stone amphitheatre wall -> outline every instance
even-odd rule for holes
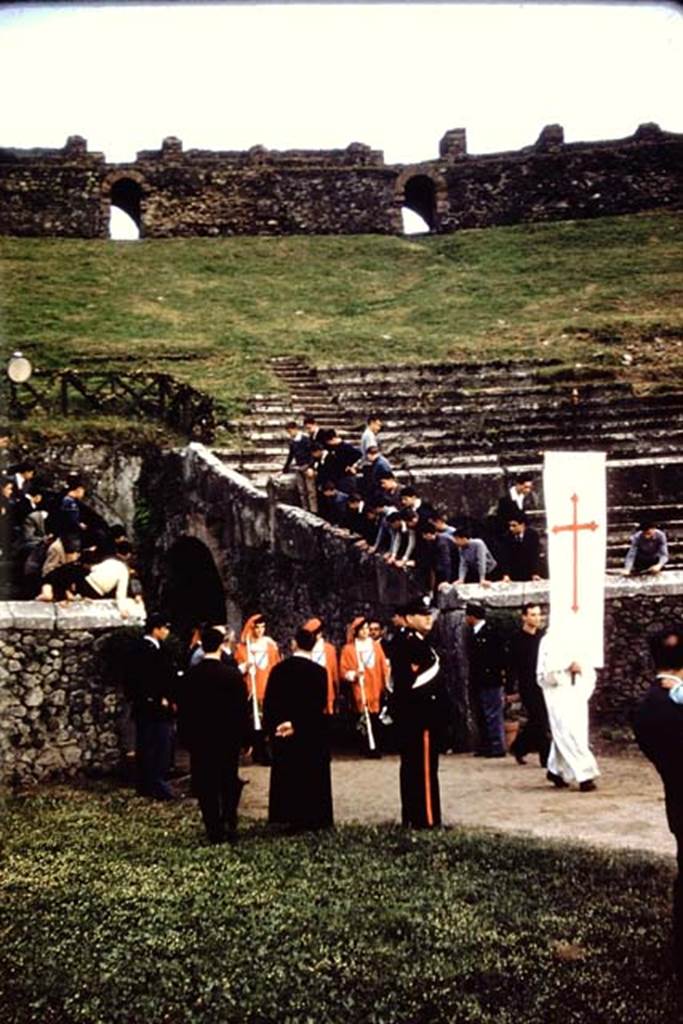
[[[363,556],[337,530],[301,509],[277,502],[275,496],[257,489],[198,444],[143,460],[137,483],[139,537],[149,606],[163,600],[169,553],[188,537],[209,552],[219,578],[228,622],[238,628],[243,616],[259,608],[270,620],[270,631],[285,649],[293,628],[312,614],[324,617],[332,640],[341,644],[345,624],[356,612],[386,615],[411,594],[408,578],[375,558]],[[108,774],[120,771],[127,738],[125,706],[119,680],[112,671],[127,630],[112,601],[63,608],[31,602],[0,602],[0,785],[18,785],[87,773]],[[612,578],[606,588],[606,661],[591,708],[597,725],[626,725],[635,702],[646,687],[651,673],[646,646],[647,634],[683,617],[683,572],[676,572],[646,582]],[[437,638],[447,666],[450,693],[459,716],[458,749],[467,749],[469,716],[462,637],[463,605],[467,599],[484,599],[503,629],[511,629],[525,600],[547,603],[547,584],[513,584],[484,591],[477,587],[455,588],[441,596]],[[184,595],[188,622],[196,612],[191,591]]]
[[[258,145],[245,152],[184,150],[180,139],[167,137],[159,150],[140,151],[134,163],[109,164],[101,153],[88,151],[85,139],[72,135],[63,149],[0,149],[0,235],[108,238],[111,205],[127,211],[146,237],[321,234],[402,233],[402,206],[418,212],[434,232],[512,223],[590,217],[664,207],[680,208],[682,196],[683,136],[666,132],[654,124],[640,126],[633,136],[621,140],[565,144],[561,125],[546,126],[535,144],[517,151],[480,155],[468,155],[464,129],[449,130],[441,141],[438,158],[411,165],[385,164],[382,152],[356,142],[339,151],[272,151]]]

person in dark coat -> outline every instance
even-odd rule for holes
[[[653,637],[649,643],[656,670],[655,680],[637,708],[634,719],[634,728],[636,739],[643,753],[654,765],[663,781],[668,825],[676,839],[678,872],[673,891],[673,945],[674,967],[679,983],[683,983],[683,707],[672,700],[666,687],[683,682],[683,629],[671,628]]]
[[[469,667],[469,678],[479,735],[479,745],[474,755],[492,758],[504,757],[506,752],[503,720],[504,664],[504,651],[502,641],[494,626],[486,620],[486,607],[475,603],[467,603],[465,611],[465,621],[467,625],[467,648]]]
[[[303,628],[296,632],[293,656],[274,666],[269,675],[263,709],[264,728],[272,742],[272,761],[269,798],[269,823],[289,825],[291,830],[316,829],[333,826],[333,814],[328,727],[325,711],[327,704],[327,672],[310,659],[316,636]]]
[[[131,659],[127,689],[127,693],[131,701],[136,730],[136,787],[139,795],[162,801],[175,799],[167,780],[174,736],[175,703],[177,696],[177,676],[170,657],[163,645],[170,632],[168,621],[158,613],[152,613],[147,620],[145,633]]]
[[[507,671],[509,688],[518,694],[524,706],[527,718],[510,748],[518,764],[525,764],[525,755],[532,752],[538,753],[541,766],[546,768],[551,741],[547,710],[543,692],[537,681],[538,648],[544,633],[542,626],[542,612],[539,604],[525,603],[521,611],[521,627],[513,636],[510,644]]]
[[[205,656],[187,673],[181,692],[179,709],[181,736],[190,753],[191,763],[192,791],[197,798],[209,842],[214,844],[236,840],[237,810],[243,784],[238,775],[239,754],[250,746],[251,730],[246,683],[234,660],[227,662],[223,657],[224,631],[214,627],[205,627],[201,633],[201,645]]]
[[[538,533],[528,525],[525,513],[519,512],[509,518],[506,535],[500,541],[499,558],[499,566],[504,582],[515,581],[538,581],[542,579],[541,546]]]
[[[426,639],[433,626],[433,616],[422,600],[418,598],[399,609],[399,625],[389,644],[388,655],[391,660],[393,688],[388,710],[396,727],[396,734],[400,755],[400,788],[403,825],[418,829],[438,827],[441,823],[441,810],[438,777],[438,760],[444,714],[444,709],[439,657]]]

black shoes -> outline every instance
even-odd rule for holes
[[[546,774],[547,780],[553,783],[553,785],[559,789],[562,788],[568,788],[568,783],[566,783],[562,777],[548,770]]]
[[[579,788],[580,792],[589,792],[594,791],[598,788],[593,780],[587,780],[580,783]]]

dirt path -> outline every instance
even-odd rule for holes
[[[451,825],[481,826],[550,838],[576,840],[613,848],[642,850],[673,855],[676,846],[666,824],[662,786],[654,769],[641,756],[600,756],[599,763],[602,774],[596,792],[583,794],[575,790],[556,790],[546,780],[535,759],[524,766],[517,766],[513,759],[487,760],[453,754],[441,757],[439,773],[444,823]],[[397,756],[385,756],[380,762],[348,757],[336,757],[332,765],[335,817],[338,822],[386,823],[400,821]],[[245,789],[240,811],[255,818],[266,818],[269,769],[259,766],[245,766],[240,773],[251,782]]]

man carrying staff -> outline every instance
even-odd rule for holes
[[[333,819],[328,722],[324,713],[327,701],[327,678],[325,670],[310,659],[315,640],[314,633],[300,627],[295,636],[293,656],[275,665],[270,675],[264,703],[264,726],[272,742],[273,760],[271,768],[268,817],[271,824],[285,824],[293,831],[332,827]]]
[[[311,618],[302,627],[313,634],[315,643],[311,653],[311,660],[322,667],[326,671],[327,679],[327,692],[326,715],[334,715],[338,696],[339,680],[339,667],[337,653],[335,647],[324,638],[324,626],[321,620],[317,618]]]
[[[271,669],[281,660],[277,645],[273,639],[266,635],[266,622],[262,614],[256,613],[249,617],[243,626],[240,641],[236,648],[235,657],[239,670],[245,675],[254,731],[254,745],[253,756],[255,762],[265,764],[269,763],[261,721],[262,708],[267,683]]]
[[[403,825],[418,829],[437,827],[442,823],[438,777],[438,759],[441,729],[443,721],[443,699],[439,657],[426,639],[433,626],[433,615],[419,598],[402,607],[401,614],[406,626],[396,633],[391,643],[391,658],[393,689],[390,711],[396,727],[400,754],[400,787]]]
[[[377,741],[378,737],[378,723],[382,696],[389,678],[389,665],[381,645],[370,637],[369,624],[365,616],[358,616],[349,624],[347,632],[347,642],[342,649],[340,660],[340,677],[350,683],[355,709],[359,716],[361,727],[365,729],[367,744],[367,757],[380,757]]]
[[[238,776],[239,750],[249,748],[251,728],[245,679],[234,664],[227,663],[223,658],[224,630],[210,626],[201,630],[202,659],[189,671],[180,694],[180,724],[183,738],[191,757],[192,791],[197,798],[209,843],[235,842],[237,826],[237,810],[243,784]]]

